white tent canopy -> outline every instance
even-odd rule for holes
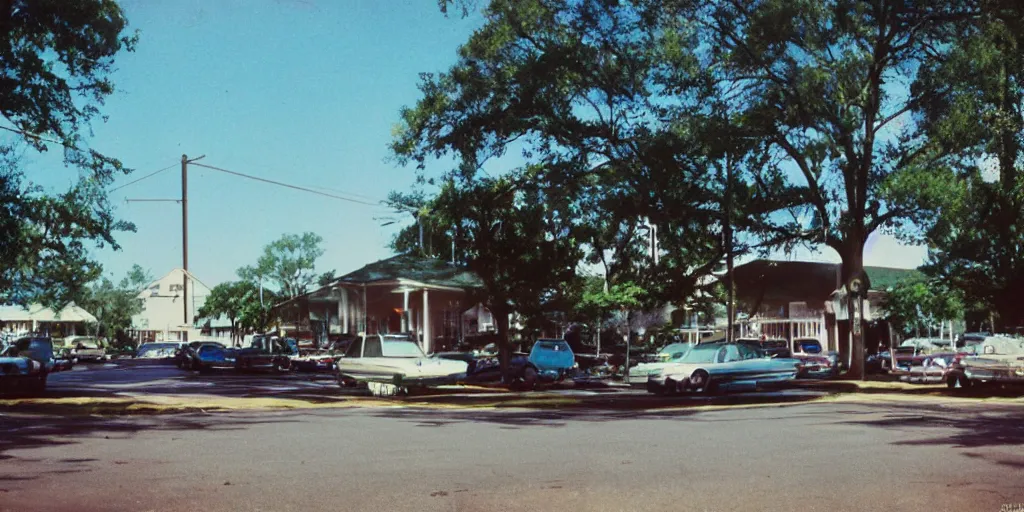
[[[55,312],[51,309],[38,304],[33,304],[26,308],[18,306],[0,306],[0,321],[9,322],[45,322],[94,323],[98,320],[87,311],[71,302],[59,311]]]

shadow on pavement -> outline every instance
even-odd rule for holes
[[[635,411],[582,408],[558,410],[508,410],[500,411],[480,409],[441,410],[408,408],[409,409],[376,409],[372,414],[377,417],[395,419],[416,423],[419,427],[438,427],[461,423],[487,423],[500,425],[502,429],[512,430],[531,427],[545,427],[552,428],[563,427],[572,422],[601,422],[640,419],[670,419],[696,415],[700,410],[675,409],[660,411]]]
[[[913,429],[924,429],[928,436],[920,439],[897,441],[892,444],[900,446],[949,445],[958,448],[1004,447],[1024,444],[1024,430],[1021,426],[1024,419],[1024,413],[1014,406],[990,407],[980,406],[956,412],[940,404],[899,404],[899,412],[893,413],[893,404],[861,404],[884,413],[881,418],[849,421],[843,421],[842,424],[867,426],[908,432]],[[1024,467],[1024,457],[1010,464],[1016,467]]]
[[[836,393],[845,393],[870,395],[885,394],[898,394],[916,396],[942,396],[966,398],[1019,398],[1024,397],[1024,386],[985,384],[975,386],[968,388],[949,388],[944,384],[909,385],[902,387],[875,387],[870,384],[877,382],[898,382],[891,379],[886,380],[873,380],[862,383],[857,381],[838,381],[834,380],[822,381],[797,381],[793,387],[804,389],[812,389]]]
[[[130,439],[139,432],[148,431],[244,430],[255,424],[290,423],[299,421],[278,415],[243,416],[181,414],[162,416],[158,418],[148,417],[121,418],[117,417],[82,416],[66,417],[47,415],[0,415],[0,467],[6,469],[16,467],[16,461],[41,462],[45,459],[29,458],[20,453],[16,455],[11,451],[21,452],[43,447],[70,445],[83,442],[93,442],[99,439]],[[58,465],[56,469],[43,471],[32,474],[12,474],[0,473],[0,482],[32,480],[46,474],[65,474],[91,471],[90,465],[100,461],[90,458],[53,458],[44,461]],[[171,441],[179,440],[172,436]]]

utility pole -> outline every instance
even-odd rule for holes
[[[183,286],[182,290],[183,304],[183,328],[182,341],[188,341],[188,334],[187,326],[189,325],[188,310],[188,212],[187,194],[188,190],[187,175],[188,157],[184,153],[181,158],[182,206],[182,233],[183,255]]]
[[[726,253],[727,291],[727,321],[726,342],[732,342],[734,338],[732,332],[735,321],[735,299],[733,245],[732,216],[732,185],[733,163],[728,153],[726,159],[725,207],[725,219],[723,233]]]

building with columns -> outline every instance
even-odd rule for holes
[[[740,324],[740,334],[792,340],[803,337],[816,337],[825,349],[846,354],[850,343],[851,323],[841,281],[839,264],[801,261],[782,261],[759,259],[734,267],[735,286],[739,312],[749,317]],[[863,324],[866,345],[869,349],[890,343],[888,327],[882,307],[887,288],[916,274],[917,270],[865,266],[871,286],[864,301]]]
[[[327,285],[274,306],[273,314],[280,319],[279,329],[287,335],[324,342],[331,337],[364,333],[410,333],[418,339],[425,352],[430,353],[451,347],[474,327],[481,329],[489,314],[466,296],[481,285],[479,278],[465,269],[438,259],[404,255],[398,255],[366,266],[336,279]],[[469,316],[475,323],[466,322]]]

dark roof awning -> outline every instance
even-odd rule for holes
[[[436,258],[426,258],[409,255],[400,255],[370,264],[336,279],[333,285],[357,285],[398,282],[402,281],[418,283],[428,286],[450,288],[467,289],[482,288],[482,282],[476,274],[464,268]]]
[[[779,261],[759,259],[735,267],[734,272],[737,297],[740,301],[751,303],[763,301],[782,302],[811,302],[826,301],[835,290],[840,287],[840,264],[830,263],[795,261]],[[918,270],[866,266],[865,270],[871,283],[871,290],[882,291],[902,280],[920,275]]]
[[[461,292],[482,287],[482,282],[476,274],[462,267],[434,258],[426,258],[409,255],[399,255],[372,263],[338,278],[326,285],[291,299],[286,300],[274,306],[276,308],[295,303],[300,300],[309,301],[338,300],[332,297],[332,289],[340,287],[379,286],[395,286],[400,288],[444,290]]]

